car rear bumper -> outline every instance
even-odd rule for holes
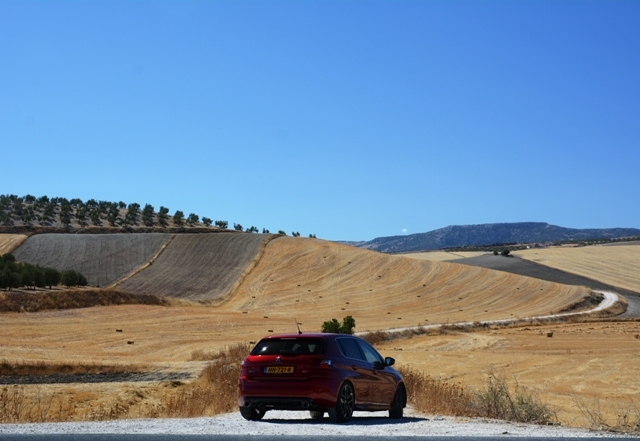
[[[323,385],[311,383],[308,384],[300,383],[295,384],[295,387],[286,387],[291,385],[286,385],[276,382],[251,381],[242,379],[239,384],[238,395],[238,402],[239,406],[250,406],[263,407],[268,409],[287,410],[311,410],[322,408],[334,407],[337,399],[337,393]],[[338,390],[339,383],[333,389]]]

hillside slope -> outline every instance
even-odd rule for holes
[[[138,294],[148,294],[206,301],[215,300],[227,293],[256,257],[264,242],[269,240],[274,236],[257,234],[214,233],[212,234],[178,234],[152,265],[117,286],[126,291]]]
[[[90,286],[108,286],[125,277],[138,268],[146,263],[158,252],[162,245],[170,239],[171,235],[163,233],[126,233],[124,234],[85,234],[81,235],[69,234],[41,234],[32,236],[25,240],[13,253],[18,261],[64,270],[74,269],[85,275]]]
[[[523,243],[595,239],[600,238],[614,238],[636,236],[640,236],[640,229],[632,228],[586,229],[575,229],[556,226],[545,223],[531,222],[523,222],[519,223],[503,223],[472,225],[450,226],[428,232],[401,236],[381,237],[370,241],[353,243],[357,247],[375,250],[382,252],[401,252],[424,251],[465,246],[484,245],[503,243]]]
[[[7,253],[10,253],[22,243],[27,237],[26,235],[22,234],[0,234],[0,255]]]
[[[534,249],[518,251],[513,254],[517,256],[543,265],[600,281],[607,284],[640,293],[640,245],[620,245],[602,245],[582,247],[557,247],[541,249]]]
[[[318,330],[324,320],[352,315],[357,319],[358,331],[468,320],[486,320],[541,315],[556,312],[583,298],[589,292],[585,288],[567,286],[502,272],[456,264],[413,259],[401,256],[391,256],[320,240],[284,237],[280,237],[268,243],[263,256],[232,297],[221,307],[231,311],[243,311],[249,316],[267,314],[275,332],[290,331],[293,317],[303,321],[307,330]],[[281,327],[271,320],[276,317],[285,325]]]

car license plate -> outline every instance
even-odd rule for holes
[[[267,374],[290,374],[294,372],[294,367],[292,366],[270,366],[264,368],[264,373]]]

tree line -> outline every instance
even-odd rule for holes
[[[43,267],[26,263],[17,262],[12,253],[7,253],[0,256],[0,289],[2,289],[10,291],[15,288],[25,287],[29,289],[43,288],[47,287],[50,289],[61,284],[67,287],[84,286],[88,284],[85,276],[74,270],[59,271],[55,268]]]
[[[171,224],[177,227],[202,225],[206,227],[214,226],[221,229],[228,229],[230,223],[225,220],[214,220],[205,216],[201,217],[195,213],[186,214],[180,210],[176,210],[171,216],[169,208],[162,206],[156,211],[153,205],[145,203],[144,207],[137,203],[114,202],[94,199],[90,199],[85,202],[78,198],[69,199],[61,197],[54,197],[42,196],[37,198],[31,195],[20,197],[13,195],[0,195],[0,225],[11,225],[18,221],[28,224],[50,225],[58,221],[65,226],[70,226],[74,220],[82,227],[90,225],[102,226],[106,223],[112,227],[122,227],[126,228],[138,226],[154,227],[153,226],[167,227]],[[234,223],[234,230],[252,233],[259,233],[259,229],[254,226],[245,228],[241,225]],[[300,232],[292,232],[292,237],[300,237]],[[269,230],[263,227],[262,234],[268,234]],[[283,230],[279,230],[278,234],[286,234]],[[315,238],[315,233],[308,236]]]

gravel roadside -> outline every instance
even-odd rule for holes
[[[0,425],[0,434],[175,434],[258,435],[308,435],[323,436],[346,435],[353,437],[378,436],[498,436],[531,437],[597,437],[608,438],[625,436],[579,429],[574,429],[557,426],[542,426],[491,420],[423,415],[406,408],[405,417],[401,420],[392,420],[387,417],[387,412],[356,412],[352,420],[345,424],[331,424],[327,417],[323,421],[312,420],[307,412],[269,411],[261,422],[250,422],[243,419],[238,412],[203,418],[175,419],[116,420],[99,422],[45,423],[23,424],[8,424]]]

